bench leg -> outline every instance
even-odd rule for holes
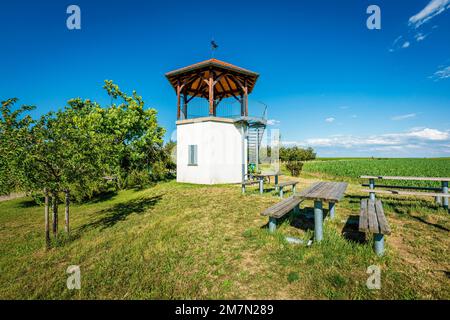
[[[296,185],[293,185],[293,187],[292,191],[295,196],[296,190]]]
[[[374,179],[369,179],[369,186],[372,191],[375,187],[375,184]],[[370,192],[369,196],[370,200],[373,200],[374,202],[375,198],[375,194],[374,192]]]
[[[442,205],[442,197],[438,196],[436,198],[435,196],[435,201],[437,205]]]
[[[263,194],[263,183],[264,183],[262,178],[259,182],[259,188],[260,194]]]
[[[448,186],[448,181],[444,181],[443,183],[442,181],[442,191],[444,194],[448,194],[449,191]],[[448,210],[449,206],[449,198],[447,197],[443,197],[443,207]]]
[[[320,201],[314,201],[314,222],[315,226],[314,233],[314,239],[316,242],[320,242],[323,238],[323,215],[322,202]]]
[[[242,194],[245,194],[245,185],[243,185],[242,188]]]
[[[283,189],[284,188],[280,187],[279,192],[280,197],[282,200],[283,196]]]
[[[331,219],[334,219],[335,215],[335,203],[333,202],[329,202],[329,214]]]
[[[276,221],[277,222],[276,218],[270,217],[269,218],[269,232],[273,233],[276,229],[276,223],[277,225]]]
[[[382,256],[384,253],[384,235],[382,234],[375,234],[374,237],[374,249],[375,253],[379,256]]]

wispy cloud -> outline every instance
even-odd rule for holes
[[[407,119],[414,118],[418,115],[415,113],[409,113],[411,114],[407,114],[395,116],[391,118],[391,120],[396,121],[404,120]]]
[[[345,105],[343,106],[338,107],[343,110],[346,110],[350,108],[350,106]]]
[[[438,81],[444,79],[450,78],[450,66],[445,66],[447,67],[442,67],[438,70],[432,75],[428,78],[434,79],[432,80]]]
[[[437,28],[437,25],[433,25],[427,33],[423,30],[419,31],[419,28],[424,29],[423,25],[438,15],[442,14],[444,12],[448,9],[450,9],[450,0],[431,0],[424,8],[414,15],[409,18],[408,23],[409,27],[405,35],[402,35],[396,38],[389,49],[390,53],[396,51],[400,49],[404,49],[408,48],[415,43],[423,42],[427,37],[431,34],[433,30]]]
[[[357,153],[383,153],[396,152],[391,156],[402,155],[416,156],[422,154],[450,154],[450,150],[447,145],[450,145],[450,130],[444,131],[431,128],[414,128],[405,132],[365,136],[347,135],[335,135],[323,138],[312,138],[301,141],[283,141],[283,145],[289,145],[310,146],[326,154],[330,154],[330,152],[337,154],[341,154],[345,151]]]
[[[325,122],[330,123],[334,122],[335,120],[335,118],[333,117],[329,117],[325,119]]]
[[[446,10],[450,8],[450,0],[431,0],[421,11],[414,15],[409,18],[409,25],[417,28],[429,21],[436,16],[442,13]]]

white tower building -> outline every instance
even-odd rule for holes
[[[216,59],[211,59],[167,73],[166,76],[177,93],[177,182],[205,184],[239,183],[243,180],[247,171],[249,156],[249,149],[258,152],[261,134],[267,122],[262,118],[248,117],[248,96],[252,91],[258,77],[257,73],[238,67]],[[232,106],[222,103],[232,97],[239,102],[239,111],[232,110]],[[207,110],[202,110],[200,100],[208,101]],[[253,132],[257,132],[255,139]],[[253,130],[257,126],[257,131]]]

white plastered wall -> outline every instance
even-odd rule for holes
[[[209,184],[238,183],[242,181],[242,158],[243,154],[242,145],[242,123],[237,123],[230,119],[214,117],[208,117],[196,119],[177,121],[177,181],[200,184]],[[197,145],[197,165],[188,165],[188,145]],[[247,145],[245,140],[244,151],[244,168],[247,168]]]

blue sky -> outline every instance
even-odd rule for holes
[[[0,100],[17,96],[21,103],[37,105],[36,116],[63,106],[68,99],[75,97],[89,98],[106,105],[110,101],[102,89],[103,80],[112,79],[126,91],[137,90],[149,107],[157,108],[160,122],[168,130],[167,139],[175,128],[176,112],[176,97],[164,73],[211,57],[209,42],[213,36],[219,47],[215,54],[217,58],[260,73],[260,77],[250,98],[250,113],[259,100],[267,104],[271,127],[280,129],[283,143],[314,147],[321,156],[415,156],[419,157],[450,156],[450,0],[366,1],[362,0],[280,1],[233,1],[221,2],[199,1],[26,1],[18,0],[0,3]],[[81,30],[67,30],[66,25],[66,9],[71,3],[81,7]],[[373,3],[381,8],[381,30],[368,30],[366,8]]]

